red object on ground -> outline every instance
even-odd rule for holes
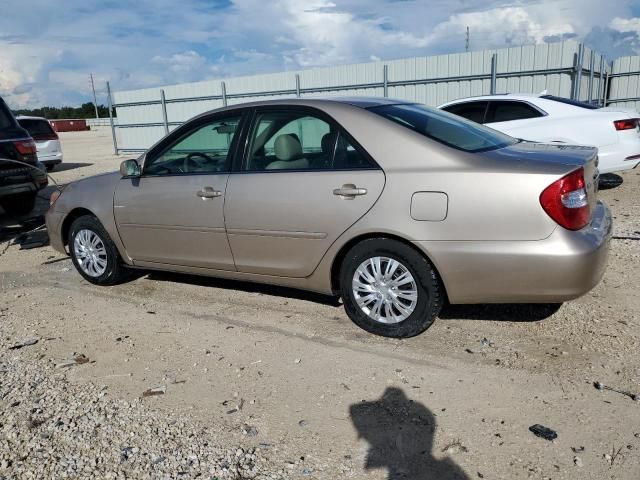
[[[87,124],[85,119],[53,119],[49,121],[53,128],[57,132],[82,131],[87,130]]]

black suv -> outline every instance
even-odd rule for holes
[[[0,206],[10,215],[23,215],[28,213],[33,209],[38,191],[46,187],[48,183],[44,165],[38,162],[35,143],[26,130],[20,126],[3,100],[0,97]],[[12,160],[11,162],[5,161],[5,159]]]

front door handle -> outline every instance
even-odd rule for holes
[[[222,195],[222,191],[216,190],[209,186],[207,186],[197,192],[197,196],[203,198],[203,199],[220,197]]]
[[[341,188],[337,188],[332,191],[334,195],[343,197],[345,199],[352,199],[358,196],[367,194],[367,188],[359,188],[355,186],[357,185],[351,184],[344,184]]]

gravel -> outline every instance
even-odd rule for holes
[[[109,479],[132,478],[176,478],[263,479],[282,479],[288,477],[284,471],[269,463],[260,448],[243,448],[228,445],[219,446],[203,427],[198,427],[183,413],[177,419],[151,408],[141,399],[130,402],[110,397],[107,387],[91,383],[77,384],[69,382],[65,374],[56,369],[52,363],[43,359],[28,359],[7,350],[7,345],[0,345],[0,479],[53,478],[84,478],[93,477]]]

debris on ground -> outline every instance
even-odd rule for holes
[[[536,424],[529,427],[529,430],[535,435],[539,437],[550,441],[556,439],[558,435],[555,431],[549,428],[543,426],[539,424]]]
[[[244,424],[241,429],[244,435],[251,436],[251,437],[256,436],[258,435],[258,431],[256,427],[245,424]]]
[[[74,354],[72,358],[66,361],[56,365],[56,368],[67,368],[72,366],[85,364],[90,362],[90,359],[86,355],[82,354]]]
[[[31,346],[37,344],[40,338],[36,337],[30,337],[32,338],[27,338],[20,341],[14,344],[13,346],[9,347],[9,350],[13,350],[20,349],[27,346]]]
[[[166,393],[166,385],[161,386],[148,389],[143,392],[142,397],[148,397],[153,396],[162,395]]]
[[[453,454],[456,453],[464,453],[468,451],[467,447],[462,444],[461,440],[457,439],[444,446],[442,450],[443,453]]]
[[[575,465],[578,467],[583,467],[583,463],[580,457],[576,456],[575,456],[573,460]]]
[[[634,401],[640,401],[640,395],[616,389],[613,388],[605,385],[598,381],[597,381],[593,383],[593,384],[595,388],[602,391],[603,390],[607,390],[611,391],[627,396],[633,400]]]

